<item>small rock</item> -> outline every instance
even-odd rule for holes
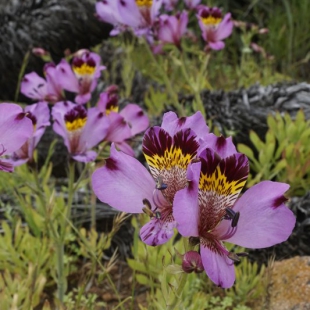
[[[269,301],[269,310],[310,310],[310,256],[306,256],[302,257],[298,256],[286,260],[275,262],[272,271]]]

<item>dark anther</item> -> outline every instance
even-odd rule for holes
[[[200,239],[197,237],[190,237],[189,240],[189,242],[191,246],[195,246],[199,244],[200,243]]]
[[[163,183],[163,179],[160,175],[157,179],[156,185],[156,189],[161,190],[165,190],[167,188],[167,184]]]
[[[151,205],[148,199],[143,199],[143,203],[145,207],[142,208],[142,211],[146,214],[152,218],[160,219],[161,217],[161,213],[158,211],[154,212],[151,208]]]
[[[232,218],[231,227],[236,227],[238,223],[240,215],[240,212],[236,212],[234,217]]]
[[[236,212],[234,211],[230,208],[226,208],[226,214],[224,218],[226,219],[230,219],[232,220],[231,223],[231,227],[233,227],[233,228],[237,226],[240,216],[240,212]]]
[[[228,256],[228,259],[229,257],[232,261],[237,263],[240,262],[240,258],[239,258],[238,254],[231,252],[229,252],[227,256]]]

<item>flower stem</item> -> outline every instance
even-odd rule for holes
[[[74,191],[74,187],[75,169],[75,163],[73,160],[69,160],[69,169],[68,188],[68,192],[67,211],[67,217],[70,222],[71,219],[71,214],[72,204]]]
[[[186,116],[185,113],[183,106],[180,103],[178,99],[178,97],[176,93],[173,89],[171,82],[166,72],[163,68],[159,63],[151,50],[149,44],[144,40],[146,47],[146,49],[150,57],[155,64],[167,88],[167,90],[170,96],[173,101],[173,104],[177,111],[179,116]]]
[[[57,296],[59,300],[62,303],[64,301],[65,287],[65,283],[64,264],[64,244],[61,237],[60,237],[56,244],[57,267]]]

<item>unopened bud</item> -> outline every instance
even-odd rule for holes
[[[193,272],[198,273],[200,273],[204,271],[204,268],[202,262],[201,257],[199,253],[195,251],[189,251],[183,255],[182,268],[184,272],[189,273]]]

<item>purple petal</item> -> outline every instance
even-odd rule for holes
[[[39,103],[31,105],[26,106],[25,111],[26,112],[31,112],[35,117],[36,118],[35,131],[33,135],[34,140],[33,147],[36,147],[41,138],[45,131],[46,127],[50,125],[50,111],[47,103],[45,102],[39,102]]]
[[[55,104],[52,109],[52,116],[54,121],[53,126],[53,130],[64,139],[64,143],[69,151],[70,151],[70,143],[68,133],[65,122],[64,118],[65,114],[76,106],[75,104],[69,101],[63,101]]]
[[[117,4],[116,0],[104,0],[106,1],[101,1],[96,3],[96,11],[100,19],[105,22],[109,23],[113,25],[117,24],[120,20],[120,19],[118,15],[118,11]]]
[[[159,11],[162,5],[163,0],[153,0],[152,3],[151,11],[150,16],[151,16],[151,20],[152,24],[154,22],[156,17],[159,15]]]
[[[96,159],[97,155],[98,154],[94,151],[86,151],[85,153],[76,155],[73,155],[72,158],[77,161],[86,163],[92,161],[94,161]]]
[[[9,162],[4,159],[0,159],[0,171],[9,172],[13,172],[14,170],[14,165],[13,167],[12,163]]]
[[[72,92],[78,93],[79,91],[79,84],[77,79],[71,68],[71,67],[67,62],[67,61],[63,59],[56,67],[59,84],[65,89]]]
[[[119,16],[123,24],[127,25],[133,28],[136,28],[140,26],[142,17],[135,0],[114,0],[117,1]]]
[[[233,22],[231,19],[231,14],[229,13],[227,13],[219,25],[216,31],[216,41],[221,41],[231,35],[233,28]]]
[[[81,135],[80,142],[81,145],[85,146],[85,149],[90,149],[95,146],[101,141],[103,140],[107,133],[110,125],[108,120],[100,110],[96,107],[88,109],[87,116],[87,121],[84,127]]]
[[[175,195],[173,206],[173,216],[177,223],[177,228],[180,234],[185,237],[194,236],[198,236],[199,211],[198,200],[198,189],[199,179],[200,173],[201,163],[194,163],[189,166],[187,172],[187,177],[189,181],[188,186],[182,190],[178,191]]]
[[[35,72],[32,72],[26,75],[25,75],[21,83],[21,93],[30,98],[38,100],[44,100],[48,93],[47,92],[47,85],[46,81]]]
[[[207,148],[209,148],[215,151],[221,158],[225,158],[237,153],[236,147],[235,146],[232,141],[232,137],[226,138],[222,136],[218,137],[212,133],[210,133],[204,140],[200,140],[200,145],[199,150],[198,152],[203,150]]]
[[[140,233],[141,240],[145,243],[151,246],[155,246],[163,244],[167,242],[174,234],[174,229],[177,223],[173,222],[165,222],[160,219],[152,218],[150,221],[141,228]]]
[[[288,190],[289,186],[288,184],[269,181],[263,181],[247,190],[237,201],[233,209],[236,212],[240,211],[240,217],[238,223],[236,232],[228,241],[243,247],[252,248],[265,248],[284,241],[290,236],[294,227],[296,220],[293,212],[286,207],[283,202],[287,199],[282,195]],[[218,229],[224,231],[228,221],[223,221]]]
[[[131,146],[126,142],[124,141],[122,142],[116,142],[115,144],[117,148],[118,149],[123,152],[131,156],[135,156],[135,153]]]
[[[218,41],[216,42],[208,42],[208,45],[211,49],[216,50],[221,50],[225,47],[225,43],[222,41]]]
[[[108,115],[109,125],[110,123],[109,128],[106,135],[105,140],[113,142],[121,142],[131,137],[131,132],[130,128],[124,119],[120,114],[113,112],[112,112]]]
[[[147,116],[139,106],[135,104],[128,104],[125,108],[121,110],[120,115],[122,115],[129,126],[131,130],[131,135],[133,136],[145,130],[146,130],[149,125],[149,120]]]
[[[90,101],[91,97],[91,94],[92,93],[88,92],[84,94],[78,94],[75,98],[75,102],[78,104],[85,104]]]
[[[200,246],[200,252],[204,268],[208,276],[214,283],[220,287],[225,288],[229,288],[233,286],[235,279],[235,274],[234,265],[230,259],[225,255],[221,255],[217,253],[212,251],[208,247]]]
[[[144,208],[143,200],[147,198],[149,202],[152,202],[153,196],[153,191],[155,187],[155,182],[145,167],[136,159],[124,153],[116,151],[114,144],[111,145],[111,157],[106,160],[105,166],[96,170],[92,176],[92,186],[96,195],[101,201],[110,205],[114,208],[121,211],[133,213],[143,213],[142,208]]]
[[[167,112],[169,113],[165,113],[163,117],[163,121],[161,127],[165,130],[171,135],[169,136],[174,136],[176,132],[180,131],[181,129],[190,128],[194,131],[197,136],[198,139],[202,139],[206,138],[207,134],[209,133],[209,129],[201,113],[202,112],[197,112],[191,116],[189,117],[184,117],[178,118],[176,114],[173,112]]]
[[[31,120],[25,116],[21,107],[15,104],[3,103],[0,106],[0,153],[4,152],[5,154],[9,154],[20,148],[27,140],[31,136],[33,132],[33,126]]]

